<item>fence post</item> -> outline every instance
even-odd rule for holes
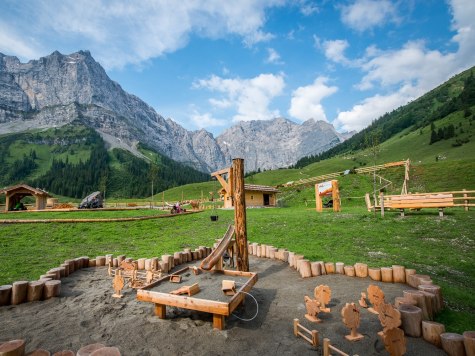
[[[384,193],[382,192],[380,192],[380,201],[381,213],[381,217],[384,217]]]
[[[465,211],[469,211],[468,200],[469,199],[465,199],[464,201],[465,207],[464,206]],[[467,198],[468,197],[467,193],[465,193],[463,194],[464,198]],[[463,189],[463,191],[466,191],[466,189]]]

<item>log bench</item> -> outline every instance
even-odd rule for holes
[[[391,208],[395,209],[399,209],[403,218],[405,209],[419,210],[425,208],[437,208],[439,211],[439,216],[443,217],[443,209],[449,207],[454,207],[454,199],[453,194],[427,194],[418,194],[398,195],[390,196]]]

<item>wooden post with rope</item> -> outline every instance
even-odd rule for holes
[[[249,262],[247,244],[247,235],[246,212],[244,178],[244,160],[240,158],[233,159],[230,181],[231,181],[231,189],[234,202],[235,229],[235,233],[237,248],[237,270],[245,272],[249,272]]]

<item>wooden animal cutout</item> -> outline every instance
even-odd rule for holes
[[[368,308],[368,306],[366,300],[366,294],[365,292],[361,292],[361,297],[359,301],[359,305],[364,308]]]
[[[372,307],[367,310],[375,314],[379,314],[379,307],[383,302],[384,304],[384,297],[385,297],[384,293],[378,286],[374,285],[370,285],[367,290],[368,294],[368,298],[372,305]]]
[[[118,270],[115,275],[113,281],[113,287],[115,292],[112,296],[115,298],[121,298],[124,296],[120,293],[123,288],[125,284],[125,282],[120,270]]]
[[[393,328],[387,330],[384,334],[383,338],[386,350],[388,351],[391,356],[401,356],[405,354],[406,350],[406,340],[404,336],[404,331],[398,328]]]
[[[329,313],[330,312],[330,308],[326,308],[326,305],[330,302],[331,298],[331,289],[326,285],[320,285],[315,288],[314,292],[315,298],[320,304],[320,308],[321,312],[325,312]]]
[[[384,334],[387,330],[399,327],[401,324],[401,315],[399,311],[391,304],[387,304],[383,302],[379,307],[379,313],[378,317],[383,327]]]
[[[347,327],[351,329],[350,335],[346,335],[345,338],[351,341],[357,341],[363,339],[364,337],[363,335],[358,333],[357,330],[360,324],[360,313],[358,307],[353,303],[346,303],[345,307],[342,309],[341,313],[343,320],[343,322]]]
[[[318,315],[321,311],[320,307],[320,303],[316,300],[314,300],[307,296],[304,296],[305,305],[306,305],[307,314],[305,314],[306,319],[312,322],[318,323],[322,322],[322,320],[318,318]]]

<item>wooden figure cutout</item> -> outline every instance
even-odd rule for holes
[[[200,273],[200,269],[196,266],[193,266],[192,269],[192,271],[194,275],[198,275]]]
[[[315,298],[320,304],[320,311],[323,312],[329,313],[330,312],[330,308],[326,308],[326,305],[330,302],[331,298],[331,289],[326,285],[320,285],[315,288],[314,292]]]
[[[146,283],[147,285],[151,283],[152,283],[154,277],[154,273],[150,270],[149,269],[146,273]]]
[[[391,356],[401,356],[405,354],[406,350],[406,340],[404,336],[404,331],[398,328],[393,328],[387,330],[384,334],[383,338],[386,350],[388,351]]]
[[[319,318],[318,320],[318,315],[321,311],[320,307],[320,303],[316,300],[314,300],[307,296],[304,296],[305,303],[307,312],[307,314],[305,314],[306,319],[312,322],[319,323],[323,321]]]
[[[384,301],[384,293],[378,286],[374,285],[370,285],[367,290],[368,294],[368,298],[372,305],[372,307],[367,309],[372,313],[377,314],[379,314],[379,307]]]
[[[366,294],[365,292],[361,292],[361,297],[359,301],[359,305],[364,308],[368,308],[368,306],[366,300]]]
[[[343,322],[347,327],[351,329],[350,335],[346,335],[345,338],[350,341],[357,341],[363,339],[364,337],[363,335],[358,333],[357,330],[360,324],[360,313],[358,307],[353,303],[346,303],[345,307],[342,309],[341,314],[343,318]]]
[[[115,275],[114,279],[113,280],[113,287],[115,292],[112,296],[112,297],[117,298],[121,298],[124,296],[120,293],[123,288],[125,284],[124,279],[122,275],[120,270],[118,270]]]
[[[391,304],[387,304],[383,302],[379,307],[379,314],[378,316],[382,326],[383,326],[383,333],[390,329],[399,327],[401,324],[401,315],[399,311]]]

